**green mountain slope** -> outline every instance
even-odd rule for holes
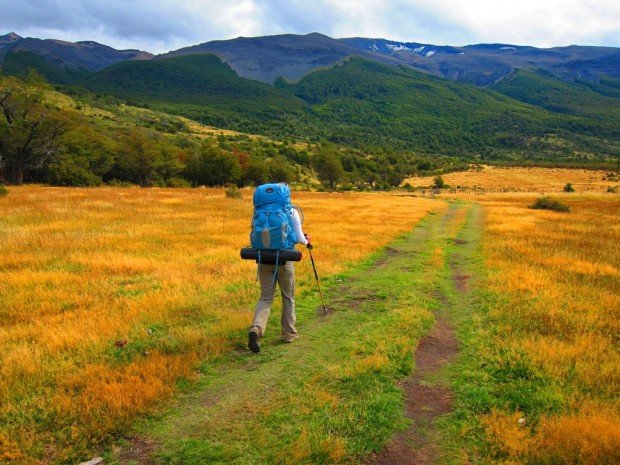
[[[405,68],[389,66],[359,58],[349,58],[328,69],[312,72],[295,84],[278,79],[275,87],[239,77],[231,68],[213,55],[192,55],[162,60],[122,62],[82,80],[82,84],[93,92],[112,94],[135,104],[147,105],[170,113],[183,115],[214,126],[267,135],[279,139],[292,138],[314,142],[324,140],[363,149],[408,151],[468,158],[514,159],[533,158],[571,161],[619,155],[618,136],[612,125],[589,114],[577,115],[561,114],[515,100],[499,93],[457,83]]]
[[[569,141],[578,149],[584,142],[580,139],[603,133],[614,136],[611,126],[589,118],[555,114],[544,109],[520,102],[496,93],[452,82],[405,68],[394,68],[357,58],[352,58],[328,70],[312,73],[297,83],[289,84],[279,80],[277,86],[290,92],[312,105],[312,112],[319,120],[326,121],[341,130],[336,137],[341,143],[353,144],[362,140],[379,144],[454,155],[477,153],[501,152],[505,150],[554,155],[555,144],[544,140],[547,135],[553,134]]]
[[[47,81],[58,84],[72,84],[91,73],[87,70],[73,69],[66,69],[51,62],[39,54],[28,51],[16,51],[18,52],[7,53],[4,57],[1,67],[2,73],[6,75],[23,76],[27,74],[29,69],[33,69],[43,76]]]
[[[492,89],[517,100],[528,103],[559,113],[590,117],[600,121],[610,129],[617,128],[620,123],[620,99],[609,94],[613,89],[612,85],[613,81],[608,80],[598,84],[591,83],[573,84],[562,81],[546,72],[540,70],[536,72],[521,70],[516,70],[510,75],[491,86]]]
[[[130,101],[140,103],[147,103],[161,110],[190,117],[207,124],[241,130],[261,128],[265,122],[274,121],[284,118],[289,114],[300,110],[305,104],[298,99],[282,93],[267,84],[239,77],[231,68],[214,55],[193,55],[154,61],[127,61],[116,64],[88,77],[82,81],[82,85],[93,92],[111,94]]]

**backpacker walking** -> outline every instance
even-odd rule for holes
[[[289,186],[283,183],[265,184],[257,187],[253,195],[254,213],[250,237],[252,248],[257,250],[258,278],[261,290],[260,297],[256,305],[253,321],[248,336],[248,348],[255,353],[260,351],[259,341],[265,332],[271,306],[275,296],[276,282],[279,287],[282,299],[281,335],[284,342],[291,342],[299,337],[296,327],[295,300],[295,273],[293,261],[286,261],[280,256],[287,257],[298,243],[310,247],[310,237],[303,233],[299,212],[291,204]],[[261,256],[261,251],[270,258],[266,259]]]

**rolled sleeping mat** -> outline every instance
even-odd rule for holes
[[[260,253],[260,263],[267,264],[275,264],[277,259],[279,265],[289,261],[300,261],[302,257],[302,253],[295,249],[271,250],[262,250],[246,247],[247,248],[242,248],[240,254],[242,259],[259,261],[259,251]]]

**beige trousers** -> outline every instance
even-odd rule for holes
[[[257,333],[261,338],[265,331],[270,312],[270,308],[275,296],[276,281],[279,286],[282,299],[281,332],[284,341],[289,342],[299,337],[295,326],[296,322],[294,293],[295,291],[295,283],[294,262],[288,262],[284,265],[279,265],[275,283],[274,278],[275,265],[270,265],[264,264],[258,265],[258,278],[261,288],[261,294],[256,306],[251,330]]]

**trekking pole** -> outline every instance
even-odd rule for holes
[[[314,260],[312,254],[312,245],[308,244],[308,246],[307,246],[310,256],[313,269],[319,292],[323,309],[324,315],[327,315],[327,310],[324,301],[322,291],[321,291],[319,279]]]

